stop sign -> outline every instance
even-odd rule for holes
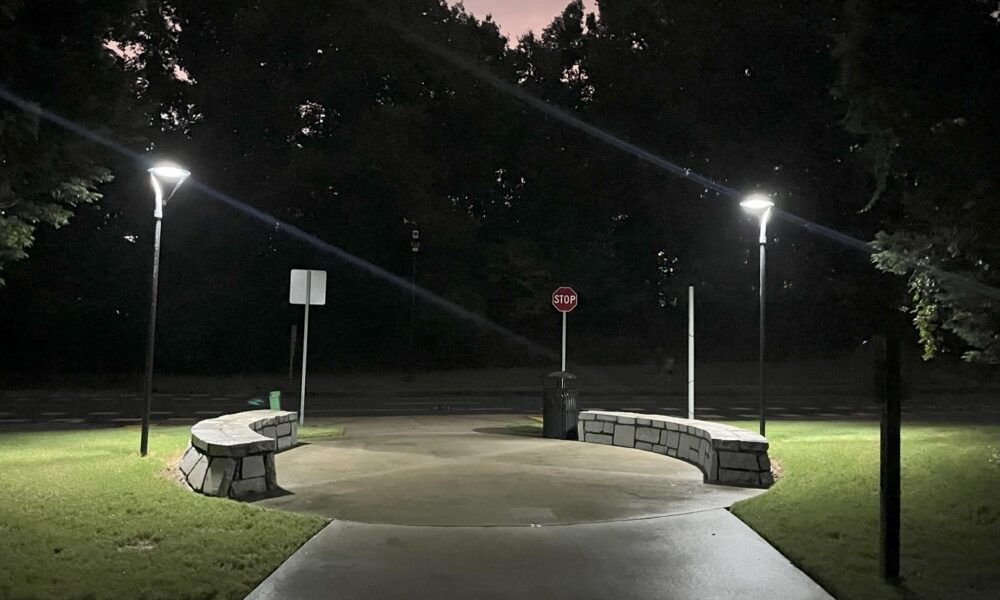
[[[578,305],[578,297],[575,291],[570,287],[560,287],[553,292],[552,299],[553,306],[560,312],[566,313],[571,311]]]

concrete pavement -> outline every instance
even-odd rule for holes
[[[761,491],[704,485],[696,467],[666,457],[631,449],[549,440],[523,434],[527,420],[508,416],[354,418],[345,420],[346,436],[304,445],[277,456],[278,480],[290,494],[261,501],[261,505],[317,513],[336,519],[281,566],[248,597],[252,600],[334,598],[363,599],[411,598],[634,598],[638,599],[737,598],[830,598],[823,590],[724,508]]]

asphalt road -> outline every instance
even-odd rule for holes
[[[437,414],[537,414],[541,412],[541,386],[535,388],[429,389],[409,390],[402,388],[308,394],[306,407],[306,417],[326,417]],[[142,399],[140,394],[121,391],[25,390],[0,392],[0,426],[40,423],[133,423],[141,418]],[[876,419],[880,408],[872,398],[850,389],[832,389],[828,386],[797,385],[771,389],[767,398],[768,419],[826,419],[843,418]],[[915,389],[903,403],[904,418],[926,420],[953,420],[1000,421],[1000,389]],[[159,393],[154,395],[152,419],[158,422],[186,422],[254,408],[253,399],[267,399],[265,394],[239,393]],[[686,395],[644,389],[582,389],[579,394],[579,408],[600,408],[685,416],[687,404]],[[696,402],[696,417],[708,419],[758,419],[759,401],[754,386],[725,386],[699,390]],[[298,396],[285,393],[282,408],[298,410]]]

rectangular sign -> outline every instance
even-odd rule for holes
[[[325,305],[326,295],[326,271],[318,270],[313,270],[309,271],[300,269],[292,269],[290,277],[290,285],[289,304],[305,305],[307,295],[306,291],[307,274],[310,273],[311,289],[309,296],[309,305]]]

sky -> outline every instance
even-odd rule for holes
[[[499,24],[502,33],[515,43],[518,37],[530,30],[538,34],[569,4],[570,0],[463,0],[466,10],[480,19],[491,13],[495,22]],[[584,4],[588,12],[593,10],[594,0],[587,0]]]

